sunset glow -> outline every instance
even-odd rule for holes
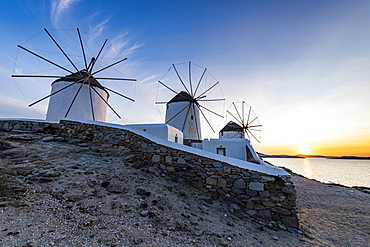
[[[303,154],[306,155],[310,154],[311,150],[310,149],[307,145],[301,145],[299,149],[299,154]]]

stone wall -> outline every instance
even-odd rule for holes
[[[129,149],[139,167],[147,168],[162,177],[169,178],[189,185],[204,191],[210,195],[212,199],[227,201],[235,209],[254,217],[270,222],[270,221],[290,227],[299,228],[296,207],[296,192],[290,176],[275,176],[237,167],[230,164],[182,150],[156,143],[140,135],[125,129],[66,120],[61,120],[60,124],[55,124],[54,128],[59,127],[57,134],[68,139],[81,139],[98,144],[111,143],[109,144],[124,146]],[[0,129],[8,130],[13,129],[40,131],[40,128],[51,129],[50,123],[42,122],[18,121],[18,123],[0,120]]]

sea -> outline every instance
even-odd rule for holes
[[[308,178],[317,180],[326,183],[333,183],[348,186],[358,186],[370,188],[370,160],[342,159],[313,158],[312,158],[262,158],[275,166],[288,168],[294,172]]]

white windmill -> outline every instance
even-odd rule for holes
[[[262,125],[259,122],[258,118],[253,110],[251,106],[247,105],[243,100],[239,105],[235,104],[236,102],[232,103],[226,112],[233,118],[233,121],[229,121],[224,128],[220,131],[219,136],[220,139],[226,138],[231,139],[247,138],[250,141],[256,141],[260,144],[261,134],[261,129]]]
[[[160,80],[157,82],[176,95],[167,102],[156,102],[156,104],[166,104],[166,110],[165,123],[170,125],[182,131],[183,133],[184,139],[193,140],[202,140],[201,127],[201,117],[205,120],[214,133],[215,132],[210,122],[203,111],[206,111],[222,118],[224,117],[200,103],[220,101],[224,101],[224,98],[210,98],[206,96],[220,83],[217,81],[210,86],[201,91],[202,83],[204,84],[205,76],[208,72],[206,67],[201,73],[200,77],[196,78],[193,72],[192,63],[190,62],[185,64],[187,68],[182,70],[187,72],[185,77],[178,69],[178,65],[173,64],[162,78],[173,84],[169,79],[164,77],[169,73],[173,72],[176,78],[171,78],[180,82],[183,88],[181,91],[176,91]],[[199,67],[201,66],[195,65],[195,66]]]
[[[133,99],[102,85],[98,80],[113,80],[136,81],[136,79],[132,79],[105,77],[98,77],[97,74],[126,60],[127,58],[120,59],[118,61],[94,71],[94,67],[97,63],[100,56],[107,42],[107,38],[104,42],[96,56],[91,58],[88,64],[81,35],[79,29],[77,28],[78,37],[83,57],[83,68],[78,68],[76,65],[58,43],[48,30],[44,29],[48,35],[73,68],[69,70],[66,66],[62,66],[20,45],[17,46],[27,52],[69,73],[67,76],[55,75],[29,75],[31,74],[22,75],[16,74],[11,77],[34,78],[58,78],[51,84],[52,88],[50,94],[29,105],[30,107],[50,97],[46,118],[47,121],[56,122],[65,117],[101,121],[106,121],[107,106],[120,118],[120,116],[108,102],[109,96],[109,91],[129,100],[134,101]]]

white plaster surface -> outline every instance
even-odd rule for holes
[[[46,116],[47,121],[55,122],[59,122],[60,119],[64,118],[73,99],[76,93],[80,87],[82,83],[77,83],[62,91],[61,91],[50,97],[49,104]],[[81,119],[93,120],[92,110],[91,109],[89,85],[83,84],[79,93],[75,100],[71,109],[67,117]],[[94,90],[91,89],[91,94],[93,105],[94,112],[94,116],[96,121],[106,121],[107,105],[97,94]],[[51,93],[53,93],[73,83],[74,82],[61,81],[55,82],[52,86]],[[109,96],[106,91],[97,87],[93,87],[107,102]]]
[[[171,102],[166,105],[166,115],[165,119],[166,123],[178,129],[183,131],[184,140],[185,139],[201,140],[201,131],[200,120],[199,109],[192,104],[188,101],[183,101],[179,102]],[[177,113],[178,115],[174,117]]]

